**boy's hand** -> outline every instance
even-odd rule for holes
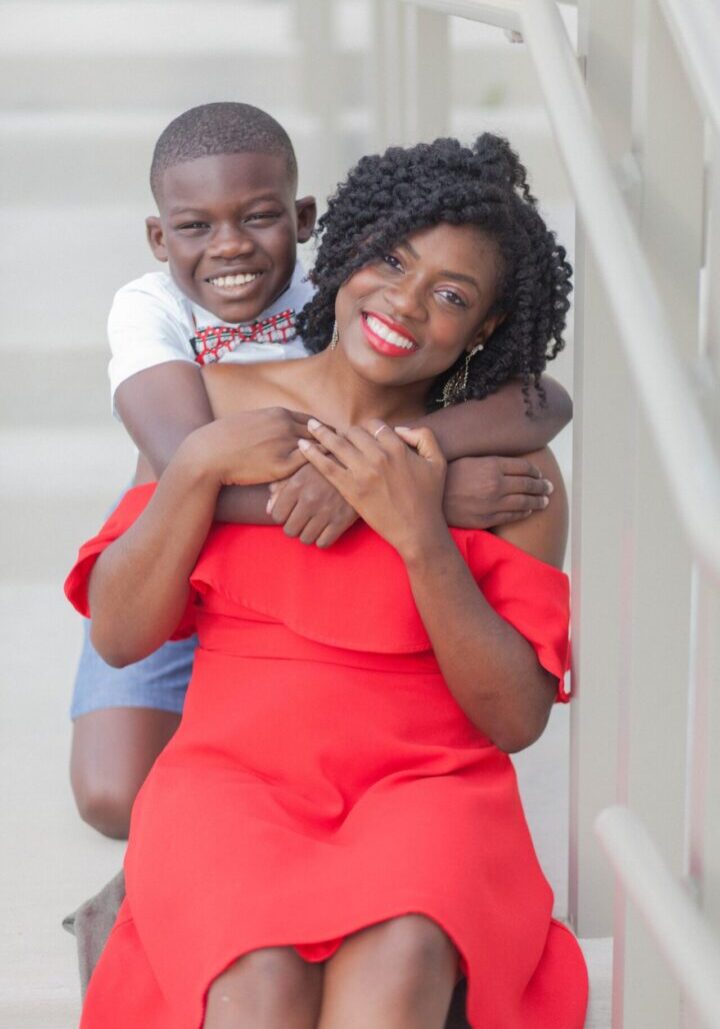
[[[314,468],[308,464],[283,481],[271,483],[269,488],[272,495],[267,509],[276,524],[283,524],[285,533],[292,537],[299,537],[304,544],[315,544],[323,548],[331,545],[357,520],[358,515],[334,487]]]
[[[504,457],[468,457],[453,461],[448,466],[443,506],[448,525],[460,528],[486,529],[527,518],[533,511],[545,508],[553,486],[530,461],[524,458]]]
[[[306,464],[306,458],[298,448],[298,440],[311,438],[307,427],[308,415],[276,407],[227,415],[194,430],[179,447],[172,461],[189,461],[198,468],[210,474],[221,486],[250,485],[285,479]]]

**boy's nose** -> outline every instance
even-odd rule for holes
[[[217,230],[211,241],[209,249],[210,255],[225,259],[251,254],[254,249],[254,243],[250,235],[244,232],[239,227],[231,226]]]

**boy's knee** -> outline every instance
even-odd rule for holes
[[[130,815],[135,796],[134,792],[120,785],[108,786],[104,784],[73,781],[73,790],[78,811],[83,821],[104,835],[114,839],[126,839],[129,831]]]

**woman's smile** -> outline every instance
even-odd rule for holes
[[[366,339],[374,351],[389,357],[408,357],[418,350],[418,343],[405,328],[388,317],[376,312],[363,311],[361,315],[361,326]]]

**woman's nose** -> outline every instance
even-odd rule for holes
[[[250,235],[237,226],[225,226],[218,229],[212,238],[209,249],[211,256],[216,256],[225,259],[229,259],[239,256],[248,255],[254,251],[254,243]]]
[[[403,283],[398,283],[387,288],[386,297],[395,314],[419,321],[423,320],[426,313],[420,288],[406,279]]]

